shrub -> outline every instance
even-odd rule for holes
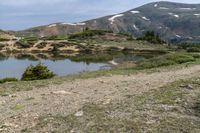
[[[2,50],[6,45],[7,44],[0,43],[0,50]]]
[[[156,35],[154,31],[147,31],[144,35],[143,37],[137,38],[137,40],[143,40],[147,41],[151,43],[160,44],[164,44],[165,43],[164,39],[163,41],[157,33]]]
[[[68,37],[64,36],[52,35],[54,36],[49,36],[40,38],[40,39],[45,40],[66,40],[67,38]]]
[[[155,57],[149,60],[141,62],[138,64],[138,68],[140,69],[143,68],[141,69],[146,68],[152,68],[166,66],[172,65],[185,63],[195,61],[195,57],[191,54],[185,53],[169,53],[171,54],[167,54],[163,56],[157,57]]]
[[[36,47],[40,49],[42,49],[46,47],[47,43],[48,42],[42,42],[36,45]]]
[[[38,38],[36,37],[26,37],[22,39],[20,39],[20,40],[16,42],[16,46],[17,45],[21,48],[29,48],[33,46],[38,40]]]
[[[48,69],[48,68],[40,63],[38,65],[34,66],[31,65],[27,67],[25,71],[22,76],[21,80],[25,81],[36,80],[48,79],[53,77],[56,75]]]
[[[195,57],[194,59],[193,55],[186,53],[173,53],[175,54],[170,54],[166,55],[166,59],[169,60],[171,60],[178,64],[180,64],[188,62],[195,61]]]
[[[15,78],[2,78],[4,79],[0,79],[0,82],[1,84],[7,82],[14,82],[19,80]]]
[[[70,35],[69,38],[70,39],[86,39],[90,37],[92,37],[96,35],[105,35],[107,33],[112,33],[112,31],[102,30],[96,30],[84,29],[82,32]]]
[[[11,39],[4,38],[0,38],[0,41],[9,41]]]
[[[21,40],[19,41],[17,41],[16,44],[17,46],[18,44],[19,48],[30,48],[31,46],[27,41]]]

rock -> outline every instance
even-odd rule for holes
[[[175,101],[176,103],[180,103],[181,102],[181,98],[177,98]]]
[[[10,95],[8,96],[13,98],[18,96],[14,94],[10,94],[12,95]]]
[[[75,133],[75,131],[73,129],[69,132],[71,133]]]
[[[194,89],[192,85],[187,85],[186,88],[189,89]]]
[[[151,85],[149,84],[151,83],[146,83],[147,86]]]
[[[189,90],[194,89],[192,85],[188,84],[189,85],[181,85],[180,87],[184,88],[189,89]]]
[[[80,111],[76,113],[75,114],[76,117],[80,117],[83,116],[83,111]]]
[[[102,80],[98,81],[101,83],[105,83],[106,82]]]
[[[104,105],[109,104],[111,101],[111,99],[108,99],[104,101],[103,104]]]
[[[71,95],[72,93],[73,92],[69,92],[62,90],[61,91],[57,91],[51,92],[52,94],[65,95]]]
[[[4,101],[0,101],[0,105],[4,104],[6,102]]]
[[[1,127],[1,129],[8,128],[8,127],[12,127],[17,128],[19,126],[11,123],[4,123]]]
[[[145,123],[147,124],[152,124],[156,123],[156,120],[150,120]]]

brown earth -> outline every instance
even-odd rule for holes
[[[101,77],[85,79],[77,79],[73,81],[67,81],[59,85],[49,84],[48,87],[44,87],[39,89],[35,88],[29,91],[24,91],[18,92],[8,96],[0,97],[0,120],[1,126],[0,130],[3,132],[20,132],[22,129],[34,127],[37,122],[39,117],[49,114],[57,115],[58,114],[62,115],[66,115],[77,112],[84,104],[89,102],[101,104],[108,104],[112,101],[121,100],[128,95],[139,95],[154,89],[157,89],[169,83],[182,79],[186,79],[200,75],[200,65],[194,65],[196,66],[186,67],[174,70],[167,70],[159,72],[150,73],[146,73],[142,72],[136,74],[130,75],[113,75]],[[79,111],[77,115],[81,115]]]

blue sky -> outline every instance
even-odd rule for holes
[[[31,27],[41,25],[57,22],[77,22],[95,18],[107,15],[109,15],[126,11],[150,2],[155,2],[155,0],[1,0],[0,5],[0,29],[11,30],[20,30]],[[200,0],[169,0],[174,2],[189,3],[200,3]]]

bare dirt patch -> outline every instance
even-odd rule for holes
[[[77,79],[73,81],[67,81],[60,85],[50,84],[46,87],[40,89],[34,88],[29,91],[23,91],[4,97],[0,97],[0,122],[2,126],[5,126],[5,128],[1,128],[3,132],[19,132],[23,129],[34,127],[38,122],[40,117],[50,114],[53,115],[58,115],[66,116],[72,113],[76,112],[80,112],[79,108],[80,109],[87,103],[91,102],[91,103],[107,105],[113,101],[117,101],[122,100],[128,96],[137,96],[149,91],[157,89],[169,83],[173,82],[177,80],[186,79],[200,75],[200,65],[183,68],[176,70],[172,70],[150,73],[140,73],[132,75],[113,75],[101,77],[85,79]]]

